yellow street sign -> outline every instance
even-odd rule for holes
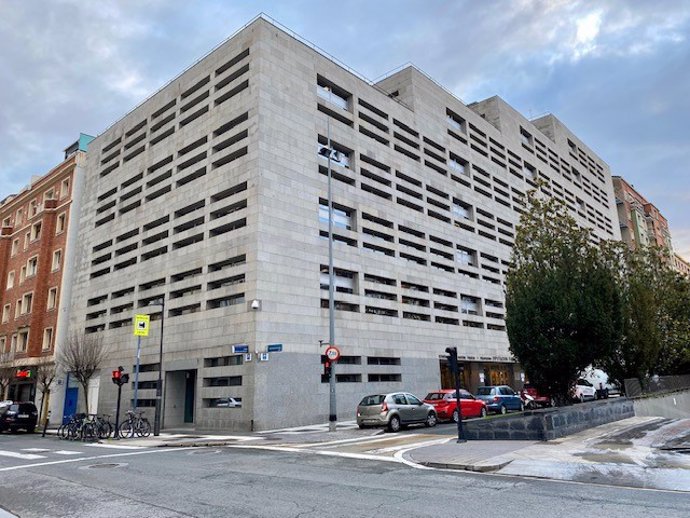
[[[134,318],[134,336],[140,336],[147,337],[149,333],[150,316],[145,314],[137,314]]]

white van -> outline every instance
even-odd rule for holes
[[[606,398],[612,395],[620,395],[620,389],[614,384],[609,382],[609,377],[603,370],[594,368],[590,366],[581,373],[581,377],[591,383],[596,390],[596,399]]]

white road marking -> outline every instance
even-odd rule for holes
[[[28,453],[21,454],[23,453],[14,452],[10,451],[0,450],[0,456],[3,456],[7,457],[20,459],[25,460],[33,460],[42,459],[46,456]]]
[[[392,457],[387,457],[356,453],[340,452],[291,447],[273,446],[245,445],[227,445],[226,448],[245,449],[256,449],[282,452],[301,453],[320,455],[327,456],[379,461],[400,463],[401,461]]]
[[[88,443],[83,446],[111,449],[135,450],[144,449],[144,446],[123,445],[111,444],[106,444],[96,443],[88,444]]]
[[[81,454],[83,453],[78,451],[62,450],[59,450],[52,452],[59,455],[74,455]]]
[[[49,449],[41,448],[22,448],[21,451],[36,453],[48,452],[50,451]]]
[[[169,448],[165,449],[154,449],[142,451],[102,455],[87,457],[74,458],[57,461],[53,461],[20,465],[8,467],[0,468],[0,472],[12,471],[52,465],[56,465],[63,464],[86,461],[90,461],[109,458],[115,458],[129,456],[150,454],[159,453],[163,453],[175,451],[184,451],[187,449],[181,448]]]
[[[260,434],[284,433],[289,434],[304,433],[308,433],[320,431],[326,431],[329,427],[329,423],[320,423],[322,424],[317,424],[270,430],[258,432]],[[358,426],[356,421],[337,422],[337,429],[343,430],[357,428]]]
[[[379,453],[383,453],[396,452],[401,450],[405,450],[414,449],[427,446],[446,443],[450,439],[445,438],[443,439],[439,439],[420,442],[414,443],[410,443],[384,448],[369,451],[373,454]]]
[[[312,443],[307,446],[312,447],[317,447],[315,446],[324,447],[335,447],[349,443],[365,444],[371,442],[377,442],[389,440],[394,438],[390,436],[384,437],[379,437],[373,438],[369,436],[367,437],[363,437],[330,441],[318,443]]]

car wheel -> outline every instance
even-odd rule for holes
[[[400,418],[397,416],[392,416],[389,421],[388,425],[388,429],[389,431],[394,433],[399,431],[401,427]]]
[[[487,415],[487,411],[486,407],[482,407],[481,409],[480,416],[481,418],[485,418]]]
[[[501,414],[505,415],[506,413],[507,415],[507,409],[505,405],[501,405],[499,410]]]
[[[459,415],[457,408],[453,413],[452,416],[452,420],[454,423],[458,423]]]
[[[366,427],[366,425],[362,424],[360,424],[358,425],[359,429],[365,429]]]
[[[428,427],[435,427],[437,423],[437,417],[435,413],[436,412],[429,412],[425,424]]]

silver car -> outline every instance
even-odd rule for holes
[[[402,426],[417,423],[423,423],[430,428],[437,424],[437,415],[433,406],[422,402],[419,398],[409,393],[395,392],[396,393],[368,395],[361,400],[357,408],[357,423],[360,428],[371,426],[386,426],[390,432],[398,432]]]

